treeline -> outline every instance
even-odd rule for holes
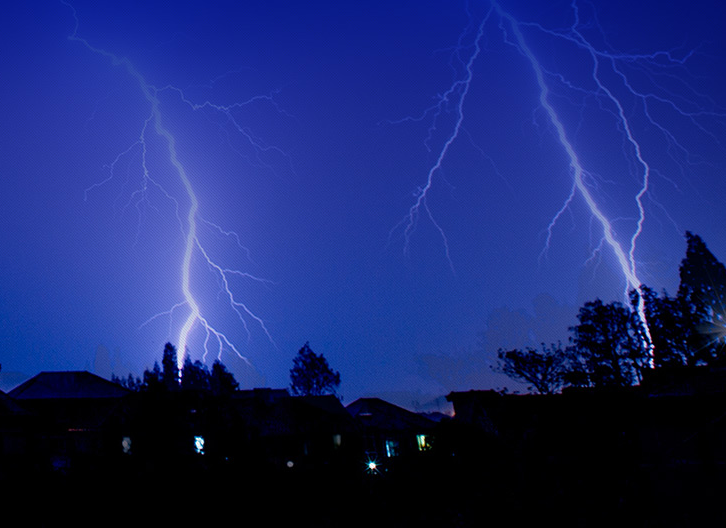
[[[187,391],[191,390],[209,392],[216,394],[228,394],[234,392],[240,386],[234,376],[219,359],[215,360],[210,370],[204,363],[198,360],[192,362],[190,357],[186,354],[181,372],[178,367],[176,348],[170,343],[166,343],[163,353],[160,367],[158,361],[154,363],[153,368],[144,370],[141,378],[137,377],[130,373],[125,379],[112,375],[111,380],[130,390],[142,392],[160,392]]]
[[[679,268],[680,282],[676,296],[670,296],[664,289],[660,294],[646,285],[630,292],[630,305],[617,302],[605,303],[599,299],[584,304],[577,313],[578,324],[570,328],[569,344],[555,343],[534,348],[499,350],[497,370],[528,384],[530,389],[543,394],[555,393],[568,386],[600,388],[637,385],[646,369],[666,367],[711,366],[726,364],[723,338],[726,334],[726,267],[712,254],[699,236],[686,232],[687,250]]]

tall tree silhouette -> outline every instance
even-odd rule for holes
[[[688,364],[708,364],[718,360],[723,360],[724,345],[723,341],[726,306],[726,268],[709,250],[701,238],[687,231],[686,235],[687,245],[686,257],[682,260],[679,270],[680,274],[680,283],[677,296],[683,304],[683,323],[691,353]]]
[[[530,384],[530,391],[533,387],[539,394],[551,394],[560,390],[563,386],[568,363],[568,352],[559,344],[548,347],[543,343],[540,350],[529,347],[523,350],[519,349],[505,350],[499,348],[498,355],[499,362],[496,369],[510,377]]]
[[[179,388],[179,382],[180,382],[176,348],[170,343],[166,343],[163,353],[162,360],[162,382],[167,390],[175,390]]]
[[[181,386],[182,390],[208,391],[210,388],[210,375],[206,366],[200,360],[192,361],[189,355],[185,355],[181,379]]]
[[[640,373],[646,362],[646,351],[642,338],[643,334],[639,319],[634,311],[618,302],[604,304],[599,298],[580,307],[578,315],[579,324],[570,328],[573,335],[571,339],[576,357],[573,373],[580,375],[580,384],[602,387],[627,386],[640,382]],[[583,381],[581,375],[586,375],[587,379]]]
[[[686,309],[686,304],[680,296],[672,297],[664,290],[660,296],[653,290],[646,286],[641,286],[640,291],[633,291],[631,294],[633,306],[637,306],[639,295],[643,296],[646,317],[653,349],[655,367],[676,367],[689,364],[693,356],[689,342],[690,328],[684,316]]]
[[[307,341],[304,346],[299,350],[297,355],[293,361],[293,367],[290,371],[291,383],[291,390],[294,395],[313,395],[336,394],[338,386],[340,385],[340,376],[339,372],[332,370],[324,356],[315,354],[310,347]]]
[[[215,360],[212,366],[209,383],[212,392],[217,395],[227,395],[232,393],[239,388],[239,384],[232,373],[228,371],[224,364],[219,360]]]

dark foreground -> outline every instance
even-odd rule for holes
[[[211,469],[202,465],[165,463],[143,468],[121,465],[100,470],[89,467],[67,475],[56,470],[44,473],[16,474],[3,480],[3,512],[23,522],[23,526],[153,526],[262,526],[331,527],[335,526],[422,527],[537,526],[622,526],[669,527],[725,525],[726,513],[722,505],[726,481],[720,468],[673,467],[669,468],[629,468],[612,460],[552,468],[545,459],[522,461],[492,457],[486,460],[445,459],[417,460],[417,464],[369,472],[362,463],[312,468],[259,468],[252,459],[247,464]]]

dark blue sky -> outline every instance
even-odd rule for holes
[[[451,390],[502,387],[508,380],[490,372],[497,348],[566,339],[579,305],[590,299],[622,300],[626,278],[580,190],[553,225],[547,252],[548,227],[569,197],[576,174],[547,107],[542,105],[535,61],[548,91],[546,99],[578,157],[584,186],[612,225],[615,238],[627,254],[640,217],[636,199],[648,168],[649,185],[641,200],[645,218],[633,252],[637,278],[654,288],[675,291],[686,229],[700,234],[720,260],[725,259],[726,127],[725,8],[710,2],[579,2],[579,26],[571,2],[501,1],[501,13],[483,2],[410,2],[178,2],[171,8],[160,2],[19,3],[5,8],[2,26],[0,101],[3,119],[0,135],[0,357],[4,373],[89,368],[102,374],[139,372],[159,358],[165,341],[176,342],[189,310],[182,291],[182,264],[189,227],[190,196],[170,159],[169,140],[155,129],[155,117],[175,141],[177,157],[199,202],[190,287],[204,318],[249,360],[249,367],[225,346],[221,356],[245,386],[287,386],[293,356],[306,341],[342,373],[341,391],[347,402],[366,394],[405,391],[400,403],[422,402]],[[188,340],[191,356],[201,357],[208,334],[209,362],[218,354],[217,339],[197,322]],[[431,173],[431,185],[407,238],[408,217]],[[250,335],[227,301],[224,278],[242,313]],[[237,270],[265,280],[260,281],[208,266],[205,255],[223,270]],[[158,105],[156,114],[142,88],[149,89]]]

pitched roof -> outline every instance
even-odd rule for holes
[[[298,403],[301,407],[305,407],[316,410],[317,412],[321,411],[330,415],[336,415],[340,417],[348,418],[350,415],[337,397],[333,395],[319,395],[317,396],[300,396],[294,397],[289,401]]]
[[[15,416],[27,415],[28,413],[12,400],[8,395],[1,391],[0,392],[0,417]]]
[[[333,395],[313,396],[291,396],[286,389],[256,389],[249,391],[236,391],[230,401],[232,405],[236,419],[249,428],[256,430],[262,436],[269,436],[329,432],[340,433],[356,429],[357,425],[338,399]]]
[[[360,398],[347,406],[346,409],[354,416],[361,421],[365,427],[371,427],[386,430],[407,430],[416,429],[422,432],[431,428],[436,424],[431,420],[421,415],[412,412],[385,401],[378,398]]]
[[[54,399],[99,398],[119,398],[127,395],[131,392],[117,384],[85,371],[63,371],[59,372],[42,372],[10,391],[9,396],[17,400]]]

